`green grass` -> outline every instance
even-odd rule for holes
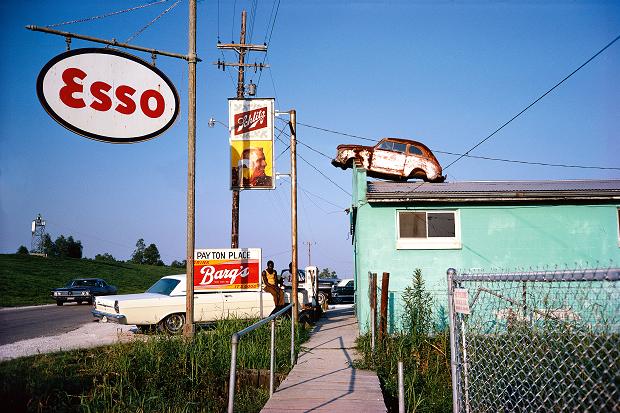
[[[51,304],[55,302],[50,296],[50,289],[64,286],[70,279],[84,277],[100,277],[118,288],[120,294],[143,292],[158,279],[165,275],[184,273],[183,269],[160,266],[151,266],[126,263],[98,261],[83,259],[59,258],[47,258],[35,256],[10,254],[0,254],[0,307],[7,307],[29,305]]]
[[[220,412],[226,410],[232,333],[250,325],[254,321],[229,320],[218,323],[213,330],[199,331],[191,342],[181,337],[149,336],[147,340],[83,350],[28,357],[0,363],[0,397],[4,411],[19,412],[75,412]],[[238,371],[269,368],[269,326],[265,325],[242,338],[238,350]],[[268,391],[239,381],[235,401],[235,412],[258,412],[269,398]],[[277,373],[287,373],[290,369],[290,321],[285,319],[277,323],[276,358]],[[308,336],[308,330],[299,327],[296,338],[297,352]]]

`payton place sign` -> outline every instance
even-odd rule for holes
[[[91,139],[112,143],[133,143],[148,140],[157,136],[169,128],[175,121],[179,112],[179,97],[174,85],[162,71],[133,55],[109,48],[83,48],[65,52],[55,57],[44,66],[37,79],[37,94],[42,105],[52,118],[71,131]]]

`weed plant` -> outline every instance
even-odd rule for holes
[[[96,348],[28,357],[0,363],[0,396],[4,411],[29,412],[218,412],[226,411],[231,350],[231,335],[256,321],[231,319],[218,322],[213,329],[198,331],[192,341],[179,336],[150,336],[145,340]],[[242,337],[238,350],[237,369],[241,372],[246,369],[269,369],[270,325],[266,325]],[[268,390],[257,388],[246,383],[238,383],[235,401],[235,412],[258,412],[268,399]],[[276,372],[287,373],[290,369],[290,319],[278,320],[276,339]],[[298,352],[301,343],[307,339],[308,331],[302,327],[296,330],[296,346]]]
[[[452,412],[452,400],[450,370],[450,347],[445,310],[441,308],[434,320],[432,308],[433,304],[431,296],[425,289],[421,270],[415,269],[411,286],[406,288],[403,294],[403,305],[404,311],[401,328],[398,332],[387,336],[382,340],[377,340],[375,352],[371,351],[370,334],[358,337],[357,348],[362,358],[355,362],[355,367],[376,370],[381,383],[388,412],[398,412],[398,361],[402,361],[404,365],[405,408],[407,412]]]

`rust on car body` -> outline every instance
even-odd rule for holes
[[[430,149],[420,142],[398,138],[384,138],[373,147],[358,145],[344,144],[337,147],[336,158],[332,160],[332,165],[344,169],[351,168],[356,159],[367,172],[368,176],[392,180],[405,180],[413,178],[418,178],[428,182],[442,182],[446,179],[442,174],[441,166]]]

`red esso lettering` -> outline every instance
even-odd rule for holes
[[[69,107],[77,109],[83,108],[87,105],[82,98],[83,91],[84,87],[83,83],[87,76],[85,72],[77,68],[66,68],[62,74],[62,79],[64,83],[59,92],[59,97],[62,102]],[[139,98],[139,105],[141,110],[147,117],[154,118],[158,118],[164,113],[165,103],[163,96],[159,91],[152,89],[143,91]],[[92,109],[104,112],[112,109],[112,99],[110,96],[112,86],[102,81],[94,81],[90,87],[90,93],[94,99],[90,105]],[[133,97],[136,91],[134,88],[126,85],[120,85],[112,92],[119,103],[114,108],[115,111],[125,115],[130,115],[134,113],[137,107]],[[78,84],[77,80],[83,82]]]

